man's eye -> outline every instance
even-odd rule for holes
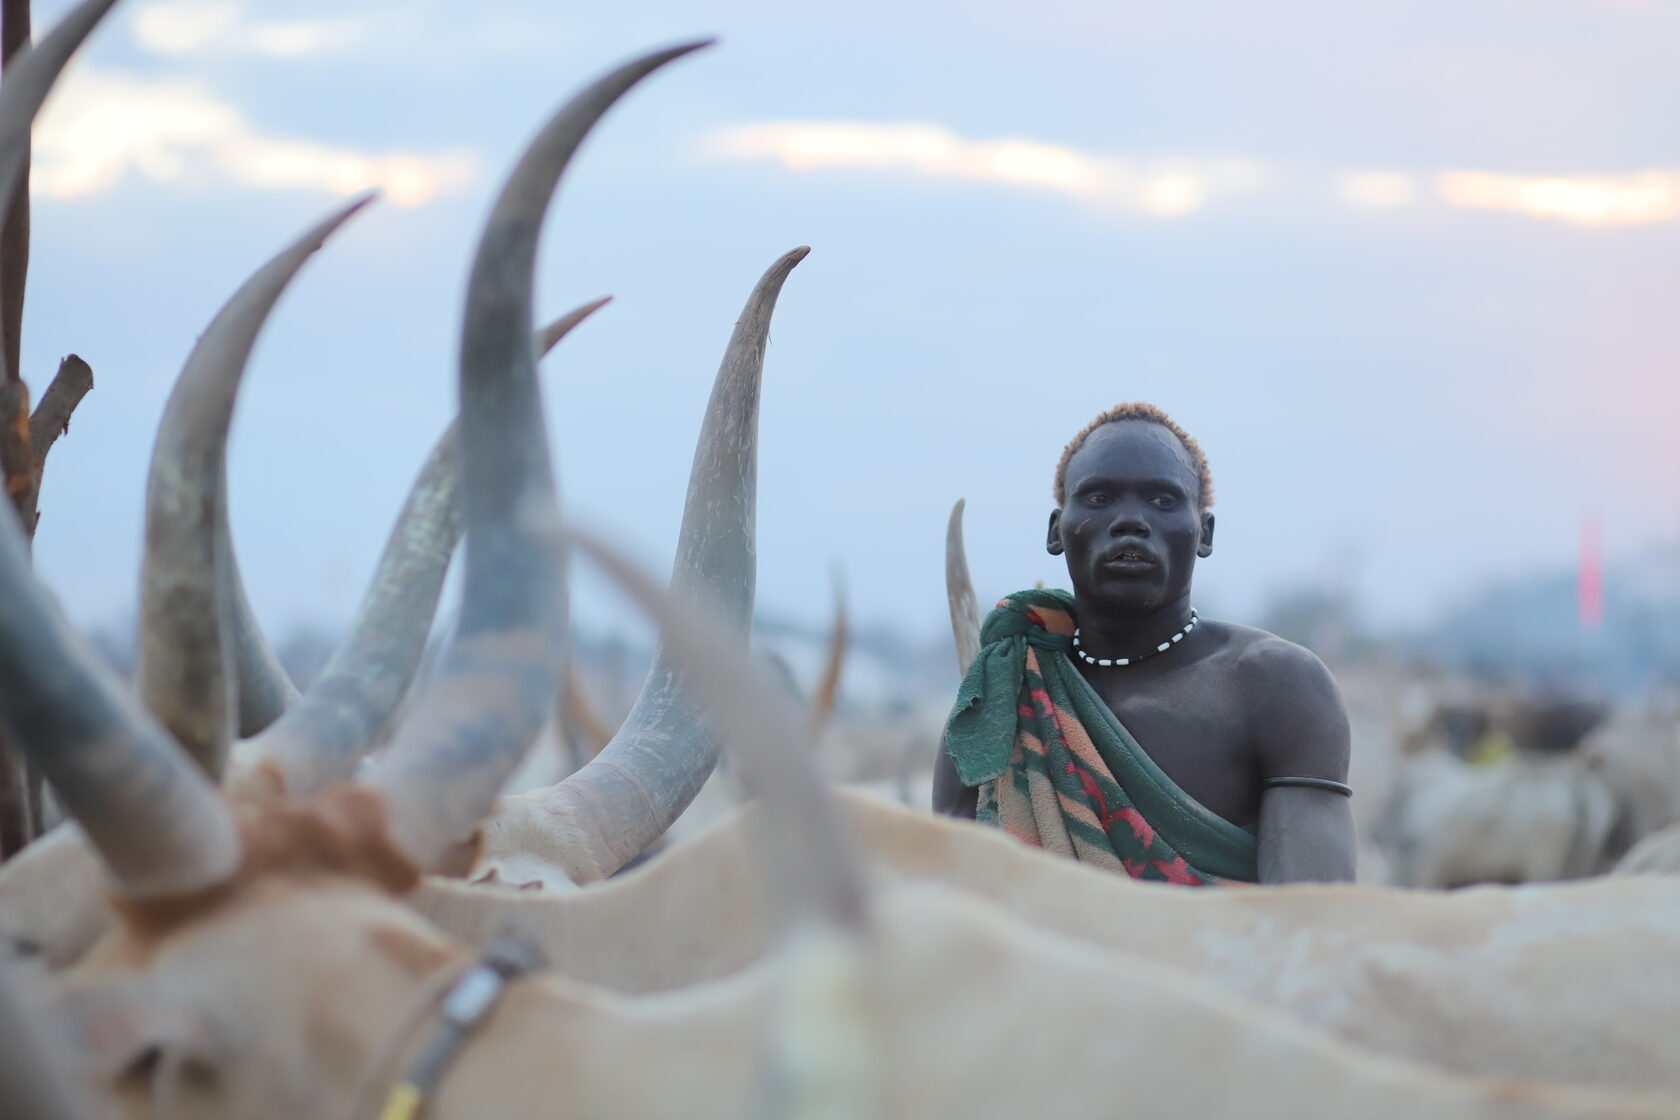
[[[1084,496],[1084,500],[1087,505],[1099,506],[1108,504],[1110,498],[1105,492],[1089,492]]]
[[[1176,504],[1174,498],[1168,495],[1158,495],[1150,499],[1150,503],[1157,508],[1164,509],[1170,509]]]

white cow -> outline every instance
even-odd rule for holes
[[[1472,767],[1444,750],[1430,749],[1405,759],[1398,770],[1386,812],[1377,829],[1397,884],[1415,887],[1450,888],[1479,883],[1519,883],[1573,879],[1603,870],[1606,845],[1617,815],[1614,795],[1588,758],[1580,754],[1522,756],[1502,766]]]

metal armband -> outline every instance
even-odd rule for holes
[[[1350,798],[1353,792],[1350,786],[1344,783],[1328,779],[1302,776],[1284,776],[1264,779],[1263,788],[1294,787],[1320,789],[1340,794]]]

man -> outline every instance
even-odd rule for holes
[[[935,766],[934,809],[995,824],[1030,843],[1141,878],[1183,883],[1325,881],[1353,879],[1356,844],[1346,785],[1350,730],[1340,696],[1328,671],[1310,651],[1261,630],[1198,618],[1190,597],[1195,560],[1211,555],[1214,530],[1211,475],[1199,445],[1152,404],[1122,404],[1097,417],[1068,444],[1058,467],[1046,549],[1065,558],[1073,592],[1027,591],[1009,597],[985,620],[981,650],[965,677]]]

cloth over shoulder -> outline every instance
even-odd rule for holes
[[[1060,590],[1027,590],[1005,597],[983,622],[980,651],[963,677],[942,743],[964,785],[978,787],[978,820],[1001,828],[1023,842],[1140,879],[1195,885],[1257,881],[1257,841],[1253,834],[1216,815],[1189,796],[1159,768],[1080,675],[1070,658],[1075,620],[1073,595]]]

